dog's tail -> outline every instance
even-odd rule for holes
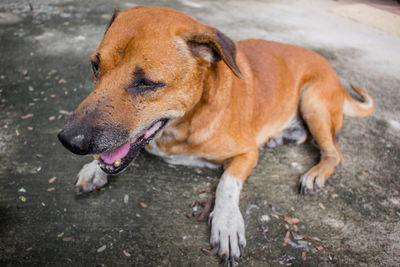
[[[345,94],[345,98],[343,106],[343,111],[345,115],[352,117],[365,117],[371,114],[374,110],[374,102],[372,97],[365,91],[357,86],[351,85],[352,89],[357,92],[360,97],[363,98],[363,102],[358,101],[354,99],[346,92]]]

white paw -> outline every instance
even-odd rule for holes
[[[82,192],[89,192],[95,190],[104,186],[107,182],[107,174],[102,171],[98,164],[96,160],[95,160],[90,163],[84,165],[80,171],[77,176],[77,180],[75,184],[75,190],[77,193]]]
[[[226,263],[230,263],[235,266],[240,257],[244,255],[244,248],[246,245],[244,221],[238,206],[241,187],[241,181],[229,175],[224,175],[221,180],[217,188],[216,197],[216,203],[213,211],[210,215],[211,233],[210,243],[214,248],[214,250],[218,249],[218,254]]]
[[[219,246],[218,255],[224,258],[228,257],[236,261],[242,256],[243,256],[244,248],[246,244],[244,222],[243,218],[238,207],[227,207],[221,210],[216,208],[210,215],[211,227],[211,235],[210,242],[213,247]]]

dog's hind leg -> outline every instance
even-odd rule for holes
[[[299,192],[302,194],[315,193],[323,188],[328,178],[343,161],[343,159],[338,149],[338,141],[335,137],[342,125],[343,108],[343,99],[342,88],[340,84],[337,90],[325,87],[332,86],[328,83],[322,85],[315,85],[302,92],[300,103],[300,110],[305,121],[312,136],[318,144],[321,151],[320,162],[299,178]]]
[[[75,183],[75,192],[80,193],[85,192],[89,192],[100,188],[104,186],[107,182],[107,174],[102,171],[97,162],[97,160],[93,160],[93,161],[89,163],[84,165],[80,171],[77,176],[77,179]]]

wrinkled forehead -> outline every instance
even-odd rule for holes
[[[168,8],[139,7],[120,12],[116,17],[114,21],[107,30],[103,39],[96,52],[93,53],[92,59],[100,52],[102,58],[108,59],[101,62],[108,65],[103,67],[109,69],[118,64],[121,60],[134,59],[141,62],[135,63],[158,65],[168,65],[179,64],[182,59],[189,57],[185,42],[182,37],[185,32],[194,31],[199,23],[193,19],[183,14]]]

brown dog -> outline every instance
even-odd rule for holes
[[[243,220],[238,203],[242,185],[258,160],[258,147],[268,142],[271,147],[286,141],[300,143],[306,140],[309,132],[321,149],[320,162],[300,177],[300,192],[304,194],[317,192],[323,187],[327,179],[344,160],[338,149],[338,133],[342,126],[343,113],[350,116],[367,116],[374,110],[373,98],[360,88],[352,88],[363,97],[364,103],[353,100],[343,88],[335,72],[324,58],[309,50],[294,46],[260,40],[246,40],[236,44],[221,32],[172,9],[153,7],[135,7],[114,15],[99,47],[91,56],[95,86],[92,92],[79,106],[71,119],[59,135],[60,141],[73,152],[79,154],[100,154],[93,162],[85,165],[78,175],[77,189],[86,192],[102,186],[107,182],[107,174],[115,174],[126,168],[143,147],[152,140],[147,147],[148,151],[163,157],[172,163],[211,167],[224,166],[224,172],[217,188],[215,206],[210,216],[212,227],[210,240],[214,252],[235,265],[246,244]]]

